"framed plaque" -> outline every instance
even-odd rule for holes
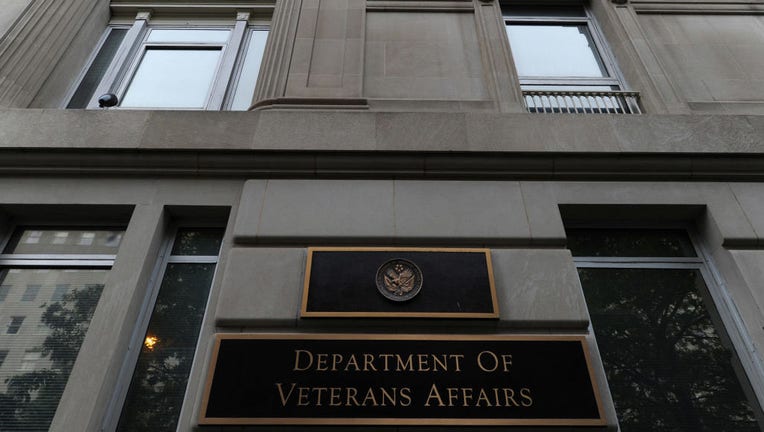
[[[599,426],[605,424],[599,391],[592,373],[586,341],[584,336],[397,334],[218,334],[204,393],[200,424],[205,425],[480,425]]]
[[[413,317],[446,318],[498,318],[499,314],[489,249],[449,248],[368,248],[310,247],[308,251],[301,311],[301,317],[379,317],[390,318]]]

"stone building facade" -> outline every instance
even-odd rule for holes
[[[216,335],[236,333],[571,335],[584,337],[605,423],[584,430],[670,430],[761,430],[764,389],[764,189],[764,1],[607,0],[535,2],[474,0],[6,0],[0,14],[0,259],[0,379],[22,378],[1,384],[0,430],[142,430],[141,420],[161,430],[219,430],[198,424]],[[410,318],[305,318],[301,314],[306,262],[310,246],[365,247],[489,248],[499,313],[498,319]],[[715,384],[697,387],[700,377],[689,374],[682,383],[665,383],[711,360],[725,365]],[[153,364],[148,360],[170,337],[187,343]],[[359,425],[358,430],[417,430],[418,425]],[[667,356],[647,371],[656,351],[682,359],[666,372]],[[638,348],[626,361],[635,377],[617,368],[627,347]],[[117,106],[99,109],[97,100],[106,93],[116,96]],[[292,425],[289,430],[333,430],[334,426]],[[659,326],[672,343],[656,349]],[[665,407],[666,417],[645,415],[657,406]],[[177,308],[188,290],[199,298]],[[484,430],[524,430],[511,424]],[[96,272],[77,282],[81,269]],[[33,381],[44,375],[55,387]],[[171,382],[180,392],[164,395]]]

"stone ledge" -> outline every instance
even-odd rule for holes
[[[369,151],[496,153],[508,154],[601,153],[607,155],[668,154],[692,154],[713,155],[723,153],[761,155],[764,142],[764,116],[730,115],[625,115],[532,114],[387,112],[328,110],[285,110],[253,112],[152,111],[21,109],[1,109],[0,114],[0,148],[13,149],[55,148],[62,149],[230,150]]]

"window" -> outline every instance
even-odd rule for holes
[[[567,229],[568,245],[574,255],[596,338],[622,432],[760,431],[754,410],[761,410],[733,347],[722,318],[708,284],[708,270],[684,230],[635,230]]]
[[[130,29],[116,27],[111,28],[69,102],[68,108],[97,108],[100,95],[111,93],[116,94],[119,108],[132,109],[247,110],[251,104],[268,33],[266,26],[249,26],[249,14],[238,14],[237,20],[227,27],[197,25],[180,27],[167,25],[148,25],[148,15],[141,14]]]
[[[18,334],[22,324],[25,318],[24,316],[12,316],[7,326],[6,334]]]
[[[0,255],[0,287],[24,287],[24,289],[5,290],[0,305],[0,314],[6,326],[3,332],[13,337],[0,337],[0,350],[7,358],[6,367],[0,370],[0,430],[47,430],[52,420],[102,291],[107,273],[113,263],[123,231],[114,229],[87,229],[94,236],[90,245],[79,244],[81,229],[20,228],[15,231]]]
[[[117,431],[163,431],[176,429],[195,352],[210,289],[217,262],[224,229],[211,228],[185,229],[177,230],[169,256],[164,264],[163,275],[149,320],[141,341],[136,341],[141,347],[117,427]]]
[[[27,285],[25,292],[23,293],[21,301],[26,302],[34,301],[40,291],[41,285],[37,284]]]
[[[613,57],[609,52],[589,11],[584,6],[536,6],[515,5],[503,7],[504,21],[518,76],[528,108],[533,112],[625,112],[639,107],[628,105],[624,94],[617,92],[623,88]]]
[[[7,358],[8,352],[7,350],[0,350],[0,367],[2,367],[3,363],[4,363],[6,358]]]
[[[56,284],[55,290],[54,291],[51,297],[51,301],[57,302],[63,300],[65,294],[69,292],[70,288],[69,284]]]

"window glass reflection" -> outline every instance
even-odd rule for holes
[[[696,257],[697,255],[689,237],[684,230],[636,229],[632,230],[610,229],[575,229],[567,228],[566,233],[568,240],[568,247],[572,252],[574,256],[583,257]]]
[[[183,401],[187,381],[193,360],[215,264],[180,264],[168,264],[153,311],[117,430],[122,431],[162,431],[175,430]]]
[[[39,272],[31,269],[13,268],[0,271],[0,283],[7,287],[34,287],[35,295],[32,299],[28,289],[10,290],[0,306],[0,316],[10,317],[4,334],[0,334],[0,350],[6,354],[0,368],[0,431],[47,430],[51,422],[101,294],[107,270],[91,269],[49,269],[45,272]]]
[[[217,228],[195,228],[193,229],[179,229],[172,249],[172,255],[195,256],[217,256],[221,245],[224,230]]]
[[[586,25],[546,24],[541,25],[521,24],[508,24],[507,30],[514,60],[519,76],[524,77],[590,77],[594,78],[607,77],[608,73],[601,60],[589,31]]]
[[[22,229],[15,233],[4,253],[23,254],[106,254],[110,255],[115,254],[121,242],[123,231],[107,230]],[[85,237],[88,241],[82,241]]]
[[[622,432],[694,432],[703,431],[724,432],[759,431],[758,425],[731,361],[733,355],[723,344],[703,297],[706,287],[698,269],[579,268],[579,273]]]
[[[175,48],[169,49],[154,47],[148,47],[119,106],[138,108],[192,108],[201,109],[205,106],[218,65],[221,52],[220,48],[207,49],[195,48]]]

